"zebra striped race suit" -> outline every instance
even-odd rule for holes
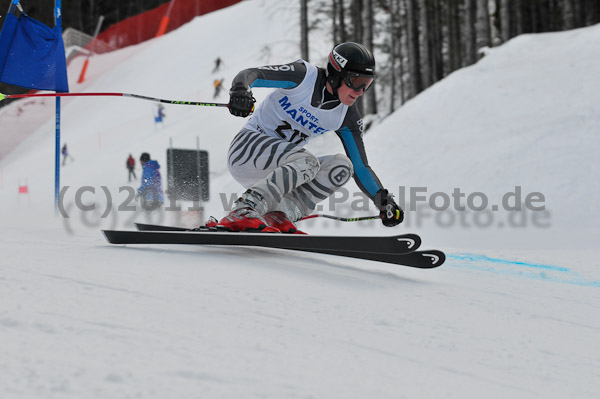
[[[361,190],[372,200],[383,186],[367,162],[362,137],[362,119],[355,105],[348,107],[326,91],[326,71],[301,60],[289,64],[246,69],[235,77],[232,86],[243,84],[247,87],[264,87],[275,88],[258,107],[242,129],[234,138],[229,148],[228,165],[230,173],[240,184],[261,196],[261,201],[252,200],[257,204],[256,210],[260,214],[276,210],[285,212],[291,221],[296,221],[314,211],[317,203],[324,200],[341,187],[353,176]],[[310,140],[329,131],[335,131],[343,143],[346,155],[336,154],[318,158],[302,147]],[[237,201],[236,210],[246,206],[242,201]]]

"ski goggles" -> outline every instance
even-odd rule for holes
[[[373,76],[355,75],[347,75],[343,80],[346,85],[353,90],[357,92],[361,90],[366,91],[369,89],[373,82],[374,78]]]

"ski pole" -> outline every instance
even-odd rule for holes
[[[9,95],[0,93],[0,100],[17,98],[38,97],[64,97],[87,96],[111,96],[128,97],[162,103],[180,105],[206,106],[213,107],[228,107],[228,103],[199,102],[189,101],[169,100],[149,97],[135,94],[125,93],[46,93],[40,94],[36,93],[30,94],[17,94]]]
[[[314,214],[302,218],[300,221],[319,217],[322,218],[326,218],[340,221],[345,222],[353,222],[370,220],[374,220],[381,219],[379,215],[368,216],[353,218],[345,218],[332,215],[322,214]]]

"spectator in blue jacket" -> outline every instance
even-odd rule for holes
[[[155,123],[160,123],[164,122],[164,119],[166,116],[164,109],[164,107],[162,104],[158,104],[157,112],[157,116],[155,116],[154,121],[155,119]]]
[[[160,166],[157,161],[150,159],[150,155],[145,152],[141,154],[140,161],[143,171],[141,181],[141,185],[138,189],[138,195],[142,208],[148,211],[156,209],[164,203],[164,195],[162,187],[162,182],[161,175],[159,171]]]

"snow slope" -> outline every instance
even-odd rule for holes
[[[53,209],[54,121],[49,118],[39,127],[17,115],[17,101],[0,112],[0,131],[28,136],[0,162],[0,398],[325,397],[376,398],[593,398],[600,387],[600,351],[595,343],[600,329],[600,275],[597,249],[598,151],[600,60],[597,56],[600,26],[568,32],[521,36],[494,50],[476,65],[454,73],[369,130],[365,137],[371,164],[387,187],[398,195],[403,188],[426,187],[427,193],[484,192],[493,206],[518,185],[523,193],[542,192],[548,212],[435,212],[430,209],[408,212],[406,224],[392,231],[375,224],[312,222],[301,226],[312,233],[379,234],[414,230],[422,235],[425,247],[437,247],[449,253],[447,264],[431,272],[322,255],[260,249],[127,246],[108,246],[98,231],[102,228],[131,228],[133,220],[146,220],[145,214],[116,209],[127,200],[125,157],[147,151],[164,166],[170,139],[175,147],[208,149],[210,156],[212,196],[205,213],[223,215],[222,193],[227,198],[243,189],[226,174],[225,157],[228,144],[244,121],[220,109],[167,105],[165,126],[153,125],[154,103],[123,98],[71,98],[63,101],[62,135],[75,159],[62,168],[63,208],[68,217],[55,216]],[[250,0],[199,18],[162,38],[93,58],[85,85],[70,81],[72,92],[118,91],[179,100],[211,100],[213,79],[224,76],[226,87],[237,71],[252,65],[284,63],[297,57],[297,6],[274,0]],[[191,225],[204,216],[190,211],[153,214],[150,221]],[[332,133],[310,146],[319,155],[342,149]],[[312,60],[323,64],[329,43],[315,34]],[[84,186],[96,191],[83,193],[82,204],[97,206],[93,212],[76,205],[76,191]],[[373,213],[352,211],[346,202],[324,212],[355,215]],[[217,55],[226,61],[222,73],[210,74]],[[70,64],[69,76],[76,80],[82,61]],[[17,186],[27,184],[30,194],[17,194]],[[347,188],[349,196],[358,191],[353,183]],[[255,90],[258,100],[269,91]],[[105,218],[107,201],[114,205]]]

